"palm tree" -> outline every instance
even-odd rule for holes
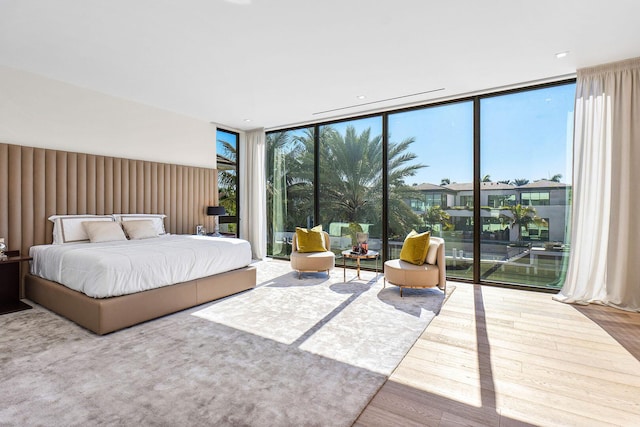
[[[436,206],[431,206],[423,216],[425,223],[433,229],[435,225],[440,224],[447,228],[451,226],[449,222],[450,218],[451,218],[449,214],[438,205],[434,205]]]
[[[491,179],[489,174],[482,176],[482,182],[491,182]]]
[[[370,127],[358,134],[354,126],[347,126],[344,136],[333,129],[320,136],[320,197],[326,222],[370,223],[381,232],[382,204],[382,135],[372,136]],[[407,151],[416,138],[408,138],[397,143],[389,142],[387,152],[388,166],[387,171],[388,195],[388,221],[390,234],[404,234],[406,229],[417,228],[421,223],[420,219],[404,201],[420,193],[404,183],[407,177],[415,175],[416,171],[426,166],[414,162],[418,155]]]
[[[304,226],[308,215],[313,213],[313,184],[318,186],[320,197],[321,217],[315,221],[327,225],[334,222],[361,223],[373,224],[368,232],[381,235],[382,201],[382,139],[380,135],[372,136],[369,128],[358,134],[353,126],[348,126],[343,135],[330,126],[321,126],[319,137],[319,183],[314,183],[314,155],[315,137],[313,128],[306,129],[294,136],[286,132],[268,133],[267,138],[267,200],[270,214],[269,235],[273,236],[273,221],[277,212],[280,218],[279,230],[291,230],[296,226]],[[412,228],[418,229],[422,224],[421,218],[412,211],[405,201],[421,194],[405,183],[405,179],[424,166],[415,162],[417,155],[408,151],[415,138],[408,138],[399,142],[390,142],[387,149],[388,169],[388,230],[391,235],[403,235]]]
[[[266,142],[266,160],[267,168],[266,185],[267,207],[267,228],[268,242],[271,246],[274,255],[285,249],[276,238],[276,232],[292,231],[296,226],[304,226],[307,222],[307,218],[313,214],[313,150],[304,145],[304,139],[294,137],[290,132],[275,132],[267,134]],[[307,135],[311,134],[311,141],[313,141],[312,130],[307,130]]]
[[[529,179],[521,178],[519,179],[514,179],[513,182],[514,185],[519,186],[525,185],[529,183],[530,182]]]
[[[557,182],[559,183],[562,177],[562,174],[554,174],[550,179],[550,181]]]
[[[346,222],[363,222],[363,218],[367,216],[368,206],[376,197],[376,193],[381,193],[380,171],[382,167],[382,153],[381,136],[370,138],[370,129],[366,129],[359,136],[353,126],[348,126],[344,136],[337,132],[327,133],[326,137],[320,140],[320,197],[323,202],[327,202],[331,205],[330,212],[339,216]]]
[[[441,186],[446,185],[452,184],[451,183],[451,182],[449,178],[445,178],[441,179],[441,184],[440,184]]]
[[[220,171],[218,175],[218,183],[219,205],[224,206],[228,216],[232,216],[236,215],[237,209],[236,203],[237,181],[237,151],[235,146],[226,141],[218,140],[217,142],[222,145],[222,153],[217,153],[217,169]]]
[[[538,216],[534,207],[530,206],[523,206],[520,204],[506,208],[510,215],[501,214],[501,217],[511,223],[511,228],[516,230],[517,236],[517,240],[521,242],[521,228],[524,227],[527,231],[532,223],[538,226],[546,226],[547,224],[546,220]]]

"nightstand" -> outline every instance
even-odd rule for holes
[[[215,236],[215,233],[208,233],[205,235],[212,237],[234,238],[236,238],[236,234],[235,233],[221,232],[220,232],[218,236]]]
[[[20,263],[26,261],[32,260],[32,258],[27,256],[20,256],[19,251],[6,251],[7,258],[0,261],[0,315],[33,308],[20,300]]]

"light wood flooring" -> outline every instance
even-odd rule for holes
[[[441,311],[431,323],[387,381],[358,418],[356,426],[576,426],[640,426],[640,350],[640,313],[629,313],[606,307],[592,306],[582,308],[553,301],[550,294],[450,282],[456,287]]]

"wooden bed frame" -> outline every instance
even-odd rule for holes
[[[253,288],[256,284],[256,268],[252,266],[243,268],[186,282],[127,295],[109,298],[93,298],[57,283],[29,274],[25,276],[25,288],[26,298],[98,334],[102,335],[208,302]]]

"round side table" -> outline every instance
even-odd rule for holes
[[[355,254],[350,251],[352,250],[345,250],[341,252],[343,259],[343,278],[346,283],[346,260],[347,258],[356,260],[357,270],[357,278],[360,279],[360,261],[363,259],[376,259],[376,269],[375,267],[376,275],[376,281],[378,276],[378,261],[381,255],[376,251],[370,250],[365,254]]]

